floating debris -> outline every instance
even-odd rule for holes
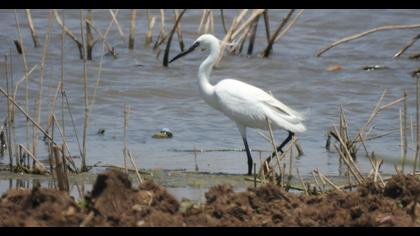
[[[370,65],[362,67],[363,70],[369,71],[383,69],[388,69],[388,67],[381,65]]]
[[[336,72],[342,70],[342,69],[341,65],[337,64],[335,65],[329,66],[326,70],[330,72]]]
[[[163,128],[160,132],[156,133],[152,136],[152,138],[161,139],[168,138],[172,138],[173,136],[172,132],[167,128]]]

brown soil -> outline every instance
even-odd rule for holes
[[[127,175],[116,171],[112,171],[98,176],[91,192],[86,198],[85,204],[81,207],[66,193],[51,189],[42,188],[10,190],[0,198],[0,226],[77,226],[81,225],[92,226],[420,226],[420,208],[418,202],[420,198],[420,181],[412,176],[394,176],[387,184],[383,191],[372,182],[360,187],[357,191],[348,193],[332,192],[327,194],[306,196],[285,192],[276,186],[268,185],[238,193],[234,192],[232,187],[227,185],[220,185],[210,188],[206,195],[206,203],[199,205],[191,204],[184,209],[178,201],[162,187],[150,181],[142,183],[138,189],[133,189]]]

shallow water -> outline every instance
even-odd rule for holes
[[[418,30],[397,30],[378,32],[332,49],[319,58],[313,57],[317,51],[340,38],[364,31],[374,27],[390,24],[414,24],[420,21],[420,10],[314,10],[308,9],[300,18],[285,37],[274,45],[273,53],[267,60],[256,56],[225,56],[219,68],[215,69],[212,76],[213,84],[225,77],[235,78],[271,91],[275,97],[299,111],[307,111],[306,132],[298,135],[305,154],[294,162],[303,176],[309,176],[311,171],[317,167],[325,175],[339,175],[338,154],[328,152],[324,149],[327,128],[338,123],[338,110],[341,103],[347,116],[352,136],[367,119],[384,89],[389,90],[384,101],[389,102],[399,98],[406,89],[409,99],[408,113],[415,120],[415,83],[408,73],[419,65],[418,61],[408,60],[408,54],[420,51],[420,43],[415,44],[398,60],[391,58],[409,40],[417,34]],[[207,52],[196,52],[177,61],[168,68],[162,68],[163,47],[158,60],[150,46],[143,46],[146,19],[145,11],[139,10],[136,49],[130,53],[114,25],[110,32],[109,41],[119,55],[118,60],[108,56],[104,57],[102,73],[95,103],[90,117],[87,146],[88,164],[100,162],[123,166],[122,150],[123,144],[123,113],[124,103],[132,106],[129,119],[128,144],[140,168],[184,169],[190,171],[195,169],[194,155],[190,152],[177,152],[173,150],[200,149],[238,149],[243,147],[236,125],[222,114],[211,108],[201,99],[197,90],[196,77],[199,64],[205,57]],[[385,161],[381,171],[385,173],[394,173],[393,163],[397,163],[400,157],[399,104],[379,114],[374,123],[374,133],[379,135],[391,131],[391,135],[368,142],[367,148]],[[74,43],[66,36],[65,43],[65,88],[70,102],[80,140],[82,136],[84,103],[83,90],[83,66]],[[41,125],[45,127],[50,102],[60,78],[60,28],[54,21],[50,40],[42,104]],[[217,172],[236,174],[245,173],[247,168],[244,152],[205,152],[197,154],[197,163],[200,171]],[[0,10],[0,54],[5,55],[12,51],[14,83],[23,76],[22,58],[17,55],[13,42],[17,37],[13,10]],[[21,23],[29,68],[40,62],[43,48],[34,48],[27,26],[23,11],[19,9],[18,14]],[[188,10],[185,14],[182,24],[186,46],[190,45],[196,37],[201,15],[201,10]],[[89,94],[93,94],[103,44],[97,43],[94,49],[94,60],[89,63]],[[48,12],[44,10],[33,10],[32,15],[42,46],[47,24]],[[271,145],[254,130],[248,130],[248,141],[252,149],[271,150]],[[29,81],[30,101],[30,112],[33,117],[40,73],[37,68]],[[76,35],[80,35],[79,10],[65,10],[65,22]],[[66,133],[72,155],[79,155],[78,145],[67,113],[65,120]],[[111,19],[108,11],[94,10],[94,22],[103,33]],[[25,143],[24,118],[20,113],[16,119],[17,133],[17,142]],[[272,32],[288,10],[269,10]],[[263,25],[260,21],[254,52],[260,52],[266,44]],[[118,19],[127,37],[129,28],[129,10],[119,10]],[[152,139],[152,135],[164,127],[169,128],[175,136],[170,139]],[[369,172],[371,168],[362,148],[357,161],[363,172]],[[215,36],[223,37],[219,11],[215,11]],[[6,114],[6,98],[0,97],[0,119],[4,121]],[[362,66],[378,64],[389,69],[370,71],[361,70]],[[7,88],[4,76],[4,56],[0,60],[1,88]],[[24,104],[24,83],[17,92],[19,104]],[[328,72],[325,68],[339,63],[343,69],[338,72]],[[180,51],[175,35],[171,50],[171,57]],[[287,136],[286,131],[275,131],[278,144]],[[228,25],[235,14],[236,10],[225,10]],[[61,99],[57,103],[56,117],[61,117]],[[46,151],[41,144],[38,156],[45,159]],[[100,127],[106,130],[102,137],[95,134]],[[0,158],[2,164],[8,164],[8,154]],[[167,32],[173,21],[172,17],[167,16]],[[158,34],[160,19],[156,23],[154,38]],[[254,160],[258,163],[259,152],[253,152]],[[153,15],[158,16],[158,11],[152,10]],[[172,15],[172,11],[166,10],[167,14]],[[414,154],[410,150],[409,159]]]

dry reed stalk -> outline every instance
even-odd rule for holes
[[[409,48],[419,39],[420,39],[420,34],[419,34],[414,37],[403,47],[392,57],[394,58],[398,58],[400,56]]]
[[[320,170],[314,170],[319,176],[321,180],[325,181],[327,183],[336,190],[340,192],[345,192],[341,189],[325,176],[318,171]]]
[[[208,13],[208,9],[203,9],[203,11],[199,25],[198,30],[197,30],[199,34],[202,34],[206,32],[203,32],[203,25],[205,24]]]
[[[268,131],[269,129],[270,138],[270,142],[272,145],[274,150],[277,163],[280,169],[280,161],[279,156],[277,150],[277,146],[274,137],[271,125],[271,123],[267,116],[266,115],[266,120]],[[265,161],[268,167],[271,160],[271,156],[270,155],[270,159]],[[270,169],[269,168],[265,170],[266,172],[261,173],[264,175],[265,173],[269,174],[268,173]]]
[[[35,48],[39,47],[38,35],[37,34],[35,27],[34,27],[31,14],[30,9],[25,9],[25,13],[27,18],[28,24],[34,45]]]
[[[125,172],[128,173],[127,158],[128,160],[128,133],[127,135],[128,127],[128,117],[129,109],[130,109],[129,105],[125,104],[124,107],[124,143],[123,152],[124,162]]]
[[[29,96],[28,81],[27,79],[30,73],[28,71],[28,66],[26,58],[26,51],[23,42],[23,36],[20,27],[19,19],[16,10],[14,10],[17,29],[19,36],[19,41],[21,46],[23,63],[24,67],[25,81],[25,107],[27,112],[29,112]],[[29,123],[27,119],[26,121],[25,134],[26,146],[29,146]],[[29,26],[31,29],[32,19],[29,9],[25,10],[28,20]],[[34,46],[38,48],[38,39],[37,34],[36,37],[36,41],[34,40]],[[35,34],[36,34],[36,31],[34,30]],[[34,34],[33,36],[32,34],[33,38],[34,39]],[[16,96],[15,94],[14,97]]]
[[[419,87],[420,79],[418,76],[416,79],[416,150],[414,158],[413,173],[414,176],[416,173],[417,163],[419,158],[420,146],[420,139],[419,114]]]
[[[131,9],[130,20],[130,26],[129,39],[128,48],[131,50],[135,49],[134,48],[135,37],[136,31],[136,25],[137,9]]]
[[[61,65],[61,89],[60,87],[61,95],[61,117],[63,128],[62,134],[64,138],[65,136],[65,128],[64,109],[64,54],[65,32],[63,28],[61,28],[61,55],[60,59]],[[63,156],[66,156],[65,150],[63,144],[62,152],[63,150]],[[64,10],[62,10],[63,20],[63,25],[65,20],[64,15]]]
[[[250,55],[252,54],[254,46],[257,30],[259,19],[260,19],[260,15],[258,15],[258,16],[252,24],[250,33],[249,34],[249,42],[247,54]]]
[[[52,96],[50,104],[50,110],[48,114],[47,126],[46,126],[45,130],[48,131],[52,125],[53,121],[53,117],[52,119],[53,114],[55,114],[56,104],[57,99],[61,86],[61,81],[59,81],[57,86],[56,91],[54,94],[54,96]]]
[[[60,26],[71,39],[75,42],[77,46],[79,51],[80,59],[83,59],[83,42],[80,41],[71,31],[71,30],[66,27],[60,17],[57,10],[53,10],[55,17],[57,22]],[[82,36],[83,38],[83,35]]]
[[[227,30],[225,22],[224,14],[223,9],[220,9],[220,15],[222,23],[223,29],[226,35],[227,31]]]
[[[324,53],[330,49],[344,43],[360,38],[367,35],[375,32],[387,30],[404,29],[411,29],[420,28],[420,24],[412,24],[408,25],[388,25],[375,28],[353,35],[345,37],[336,41],[330,45],[324,48],[317,52],[315,56],[319,57]]]
[[[139,181],[139,184],[142,184],[143,182],[143,181],[137,167],[133,158],[131,155],[130,151],[128,149],[127,152],[128,156],[130,159],[131,163],[133,166],[135,170],[136,175]]]
[[[225,47],[227,42],[228,42],[232,39],[232,35],[234,31],[234,30],[238,25],[242,19],[246,14],[248,11],[247,9],[243,9],[233,20],[231,26],[225,36],[220,46],[220,52],[216,61],[215,66],[217,67],[220,63],[221,59],[223,58],[224,50]]]
[[[125,41],[125,37],[121,27],[119,23],[118,24],[117,15],[118,14],[114,13],[115,12],[111,9],[109,9],[109,11],[112,17],[112,19],[116,25],[117,28],[121,38],[122,38],[123,41]]]
[[[117,55],[115,51],[115,48],[111,46],[106,37],[110,29],[112,22],[112,20],[108,27],[105,33],[106,34],[102,34],[98,28],[94,25],[94,23],[87,19],[86,18],[86,23],[90,25],[100,37],[100,38],[105,44],[107,48],[109,54],[110,53],[113,57],[114,59],[117,58]],[[96,42],[98,40],[95,40],[95,44]]]
[[[269,42],[268,42],[267,46],[263,52],[263,56],[266,57],[268,57],[271,51],[272,47],[273,43],[274,45],[275,40],[283,28],[289,20],[292,15],[293,14],[295,10],[293,9],[291,9],[283,19],[279,26],[277,28],[275,32],[271,37]]]
[[[407,100],[407,93],[404,89],[404,94],[403,115],[402,123],[403,129],[403,156],[402,169],[404,173],[405,159],[406,161],[408,143],[407,138]]]
[[[93,108],[94,103],[95,104],[97,88],[99,87],[99,85],[101,78],[101,74],[103,65],[104,53],[105,49],[105,45],[103,42],[102,50],[102,54],[99,65],[98,70],[98,75],[97,80],[96,80],[94,89],[90,106],[89,105],[89,113],[91,113]]]
[[[94,44],[94,39],[92,34],[91,27],[87,22],[88,21],[92,22],[93,18],[92,11],[92,9],[88,9],[87,12],[88,12],[85,19],[84,20],[86,23],[86,34],[87,52],[87,58],[88,60],[92,60],[93,55],[92,55]]]
[[[265,27],[266,36],[267,44],[270,42],[270,27],[269,22],[268,9],[265,10],[263,14]]]
[[[309,195],[308,192],[307,186],[305,184],[302,177],[301,176],[299,172],[299,170],[300,169],[296,168],[297,174],[299,178],[301,183],[304,190],[305,195]]]
[[[258,187],[257,186],[257,179],[256,168],[256,164],[254,161],[253,165],[254,169],[254,177],[253,175],[254,179],[253,177],[254,184],[254,188]]]
[[[60,157],[61,149],[59,146],[53,146],[52,149],[53,149],[55,164],[55,169],[56,177],[58,184],[58,188],[60,191],[64,191],[68,192],[69,190],[69,185],[68,181],[66,168],[63,164],[63,159]]]
[[[24,145],[20,144],[19,143],[19,148],[23,150],[31,159],[32,157],[33,162],[36,163],[38,169],[42,172],[43,172],[47,173],[48,171],[44,164],[35,157]]]
[[[83,153],[79,139],[77,130],[72,114],[70,105],[65,90],[64,91],[64,97],[66,102],[66,106],[69,113],[72,124],[73,129],[78,145],[80,156],[83,156]]]
[[[179,22],[176,28],[176,31],[179,44],[181,52],[182,50],[183,52],[185,47],[184,44],[183,37],[181,27],[181,23]],[[177,9],[174,9],[175,21],[179,18],[179,14]]]
[[[342,148],[344,149],[343,152],[335,145],[336,148],[340,155],[355,177],[359,183],[363,183],[365,180],[357,166],[354,162],[349,150],[348,149],[336,127],[334,125],[334,129],[337,135]]]
[[[71,158],[71,155],[67,140],[65,135],[64,134],[64,130],[61,128],[59,123],[55,116],[55,114],[52,115],[53,124],[55,124],[56,125],[59,132],[63,141],[63,146],[62,150],[63,154],[63,158],[66,158],[71,165],[69,167],[72,172],[77,172],[77,168],[74,162]],[[68,155],[65,155],[65,150],[67,150]]]
[[[183,9],[177,18],[171,31],[169,35],[169,36],[163,59],[163,66],[166,67],[168,66],[169,55],[170,47],[173,35],[175,32],[179,23],[182,18],[182,17],[187,9]]]
[[[94,211],[90,211],[88,215],[86,217],[82,222],[80,225],[80,227],[86,227],[93,219],[95,215]]]
[[[5,126],[7,143],[6,148],[7,146],[9,157],[9,166],[11,172],[13,169],[13,150],[11,142],[11,133],[10,129],[11,125],[11,107],[10,100],[8,100],[7,105],[7,113]],[[9,72],[8,65],[8,58],[6,54],[5,57],[5,71],[6,83],[7,95],[9,92],[9,75],[8,70]],[[0,90],[4,94],[5,94],[4,90],[1,87]]]
[[[160,16],[161,22],[159,34],[155,43],[153,47],[153,50],[157,49],[166,39],[169,35],[166,33],[165,28],[165,16],[164,9],[160,9]]]
[[[145,31],[145,43],[146,45],[151,43],[153,41],[152,37],[153,35],[153,31],[155,23],[156,18],[155,16],[151,16],[150,11],[148,8],[146,11],[148,22],[148,29],[146,33]]]
[[[44,46],[41,62],[40,67],[40,76],[39,89],[38,102],[36,110],[36,118],[35,122],[38,124],[40,123],[41,113],[42,101],[43,89],[43,85],[45,74],[45,64],[47,59],[48,53],[48,47],[51,29],[52,21],[52,10],[49,10],[48,22],[47,31],[45,35]],[[39,134],[37,129],[34,129],[34,130],[32,152],[36,157],[37,153],[38,137]]]
[[[315,182],[317,187],[318,187],[318,191],[321,192],[322,192],[322,189],[313,171],[311,173]]]
[[[13,138],[12,143],[14,143],[10,146],[11,150],[13,147],[15,150],[15,155],[16,163],[20,162],[19,161],[18,151],[18,147],[16,144],[16,133],[15,110],[14,106],[11,106],[10,116],[11,118],[10,119],[11,123],[10,130],[11,137]],[[9,62],[10,82],[11,87],[10,88],[10,92],[12,92],[14,84],[13,67],[13,63],[12,50],[10,47],[9,52],[9,56],[10,58]],[[13,97],[14,100],[17,98]],[[21,166],[20,164],[17,166]]]
[[[251,15],[243,24],[236,28],[232,34],[231,38],[234,39],[244,30],[248,28],[251,24],[255,22],[255,20],[266,10],[264,9],[254,9]]]
[[[81,8],[80,13],[81,37],[82,39],[84,52],[83,61],[83,74],[84,96],[84,117],[83,134],[82,147],[81,168],[81,172],[85,172],[87,171],[86,160],[86,148],[87,136],[88,122],[89,116],[88,95],[88,89],[87,60],[86,56],[87,54],[87,46],[83,36],[84,35],[83,22],[83,11]]]

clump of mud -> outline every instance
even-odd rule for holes
[[[255,189],[251,188],[244,192],[235,193],[230,185],[219,185],[212,187],[205,195],[207,201],[203,204],[193,204],[181,209],[180,204],[165,188],[151,181],[144,182],[136,190],[132,186],[127,175],[121,172],[113,171],[98,175],[92,190],[86,197],[84,207],[80,208],[68,194],[54,190],[42,188],[9,190],[0,200],[0,226],[77,226],[81,225],[92,226],[420,226],[420,221],[416,215],[420,213],[418,201],[420,190],[420,181],[413,176],[394,176],[383,190],[371,182],[359,187],[358,191],[346,193],[332,192],[327,194],[306,196],[286,192],[274,185],[269,184]]]
[[[1,197],[0,204],[0,225],[3,226],[78,226],[85,216],[71,197],[66,193],[51,189],[35,187],[31,190],[22,188],[10,190]]]

